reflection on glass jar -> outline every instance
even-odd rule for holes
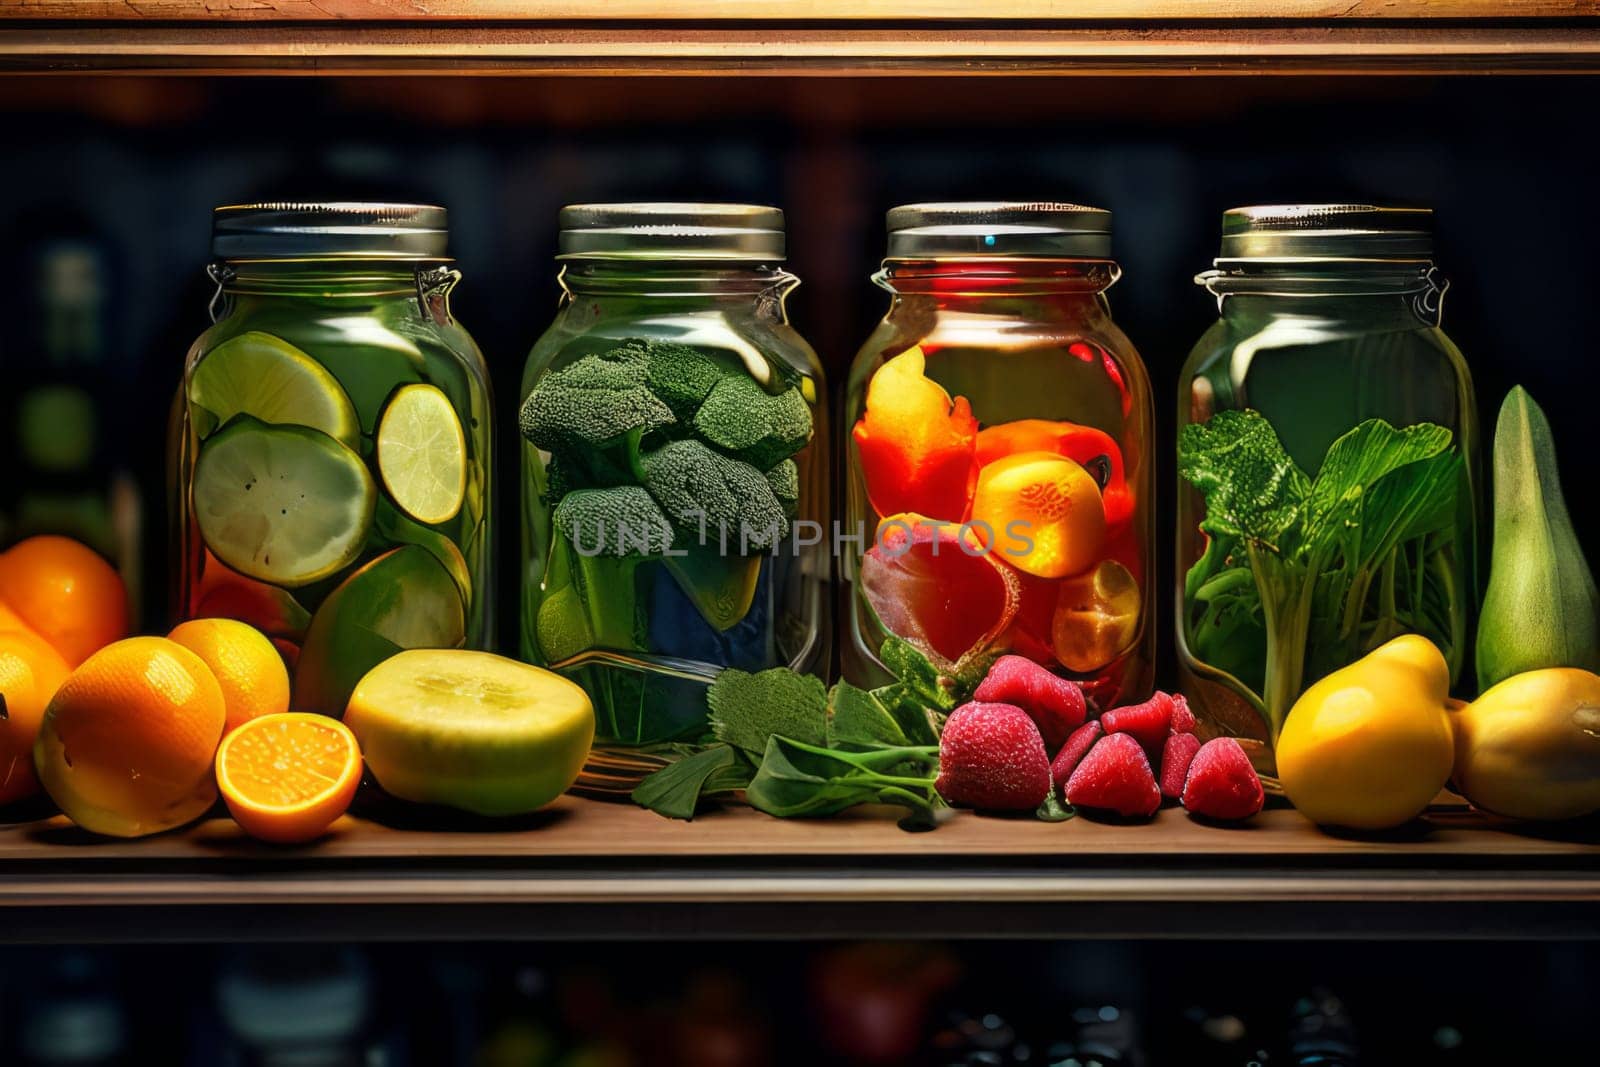
[[[216,209],[213,226],[218,319],[191,347],[174,413],[171,450],[178,551],[178,605],[181,618],[230,617],[248,622],[271,638],[292,668],[294,708],[342,717],[350,692],[367,670],[400,649],[486,646],[489,636],[490,411],[485,369],[479,349],[450,314],[448,295],[460,276],[447,266],[445,210],[424,206],[338,203],[256,205]]]
[[[1021,654],[1083,683],[1086,694],[1102,708],[1145,696],[1153,682],[1152,408],[1146,372],[1133,345],[1111,319],[1105,293],[1121,272],[1110,256],[1110,213],[1073,204],[953,204],[908,205],[889,212],[889,256],[874,280],[892,295],[889,311],[853,363],[846,401],[848,465],[846,533],[862,535],[844,559],[846,578],[844,673],[853,682],[873,685],[887,677],[878,653],[890,634],[910,643],[947,676],[966,677],[1001,653]]]
[[[1444,283],[1432,264],[1431,211],[1340,205],[1239,208],[1224,214],[1221,257],[1197,281],[1218,297],[1220,317],[1195,346],[1179,378],[1178,650],[1184,688],[1206,733],[1239,736],[1263,774],[1273,774],[1272,744],[1297,696],[1312,683],[1402,633],[1420,633],[1441,648],[1456,679],[1468,651],[1468,627],[1475,595],[1478,434],[1471,378],[1462,355],[1438,326]]]
[[[788,324],[783,301],[798,279],[784,271],[783,215],[776,208],[709,204],[623,204],[568,207],[561,212],[562,307],[529,356],[520,394],[519,427],[523,442],[522,656],[570,675],[590,693],[597,710],[597,745],[580,787],[598,793],[623,792],[652,768],[651,746],[701,737],[707,729],[705,687],[723,668],[758,670],[781,665],[812,674],[827,670],[827,622],[823,596],[829,568],[825,539],[815,535],[826,509],[825,388],[816,354]]]

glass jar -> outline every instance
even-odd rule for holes
[[[293,708],[342,716],[351,690],[367,670],[402,649],[488,645],[490,621],[489,565],[491,426],[489,387],[481,353],[450,313],[448,297],[460,275],[447,264],[445,209],[413,205],[330,203],[218,207],[213,224],[214,323],[189,350],[175,414],[170,452],[177,539],[177,604],[181,618],[230,616],[250,623],[271,637],[293,669]]]
[[[844,676],[866,686],[888,678],[879,653],[889,634],[909,642],[945,674],[963,679],[1001,652],[1023,655],[1077,681],[1101,708],[1145,696],[1153,685],[1153,411],[1146,370],[1132,343],[1112,321],[1105,293],[1121,274],[1110,254],[1110,212],[1067,204],[954,203],[901,206],[888,212],[888,256],[874,281],[892,295],[889,311],[855,358],[848,384],[847,535],[858,537],[846,561]]]
[[[824,590],[829,568],[819,524],[826,509],[825,391],[818,357],[788,322],[783,301],[799,281],[784,270],[783,214],[775,208],[712,204],[618,204],[570,206],[560,212],[561,305],[555,320],[531,350],[522,383],[519,427],[523,440],[523,549],[522,656],[570,676],[589,692],[597,710],[597,743],[580,789],[622,791],[653,767],[650,746],[702,736],[707,730],[705,687],[724,668],[826,671],[828,643]]]
[[[1234,209],[1224,214],[1221,256],[1196,281],[1217,296],[1220,318],[1197,342],[1179,378],[1178,647],[1182,684],[1206,734],[1238,736],[1263,774],[1273,776],[1272,745],[1295,699],[1311,683],[1402,633],[1420,633],[1439,645],[1456,679],[1469,649],[1468,627],[1475,599],[1478,433],[1472,384],[1465,360],[1439,326],[1444,283],[1432,262],[1431,211],[1344,205],[1294,205]]]

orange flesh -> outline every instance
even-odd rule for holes
[[[359,763],[359,755],[347,734],[329,725],[298,718],[255,724],[258,720],[246,724],[228,739],[221,762],[223,789],[232,797],[256,807],[293,810],[339,789],[350,775],[352,763]]]

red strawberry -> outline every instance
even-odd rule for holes
[[[1170,695],[1157,691],[1144,703],[1112,709],[1103,713],[1100,720],[1108,734],[1122,733],[1130,735],[1149,752],[1159,752],[1169,731],[1173,715],[1174,700]]]
[[[975,701],[1006,703],[1019,707],[1031,716],[1038,727],[1048,750],[1056,751],[1071,732],[1085,721],[1086,704],[1082,691],[1076,683],[1060,677],[1026,657],[1015,655],[1005,655],[996,660],[974,693]]]
[[[945,725],[940,741],[940,771],[935,788],[949,804],[988,810],[1033,810],[1047,798],[1050,790],[1050,761],[1038,729],[1026,712],[1010,704],[971,702],[952,711]]]
[[[1176,800],[1182,796],[1191,761],[1201,746],[1199,739],[1192,733],[1174,733],[1169,735],[1163,746],[1160,769],[1160,787],[1163,798]]]
[[[1072,806],[1104,809],[1126,816],[1151,816],[1160,807],[1161,795],[1145,753],[1136,740],[1128,734],[1108,734],[1092,747],[1067,780],[1065,798]]]
[[[1170,728],[1173,733],[1194,733],[1197,723],[1196,718],[1185,697],[1179,693],[1175,693],[1171,695],[1173,706]]]
[[[1058,792],[1063,789],[1069,777],[1087,753],[1105,733],[1098,720],[1091,720],[1074,730],[1056,756],[1051,765],[1052,779]]]
[[[1216,738],[1201,746],[1191,761],[1182,794],[1182,803],[1191,813],[1219,820],[1237,820],[1247,818],[1260,811],[1264,802],[1264,792],[1258,776],[1241,746],[1234,738]]]

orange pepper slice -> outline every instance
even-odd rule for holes
[[[865,411],[852,432],[869,501],[879,517],[911,512],[942,520],[959,521],[965,517],[978,473],[974,455],[979,428],[966,397],[954,397],[927,376],[925,354],[915,346],[887,361],[873,375],[868,385]]]

